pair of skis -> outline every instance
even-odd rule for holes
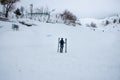
[[[67,53],[67,39],[66,37],[64,41],[66,42],[64,44],[65,46],[63,50],[65,50],[65,53]],[[60,52],[60,44],[59,41],[60,43],[60,38],[58,38],[58,45],[57,52]]]

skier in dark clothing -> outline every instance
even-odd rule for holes
[[[62,53],[63,52],[64,44],[65,43],[63,39],[62,37],[59,43],[60,43],[60,53]]]

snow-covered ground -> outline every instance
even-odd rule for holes
[[[4,22],[0,21],[0,80],[120,80],[120,24],[117,24],[113,26],[112,24],[104,27],[105,26],[97,26],[96,30],[94,32],[92,28],[83,26],[77,26],[75,27],[69,26],[62,24],[50,24],[42,23],[35,21],[31,23],[36,24],[36,25],[29,27],[23,25],[16,22],[15,24],[18,24],[20,28],[19,31],[13,31],[12,28],[12,22]],[[68,38],[68,53],[57,53],[58,37]]]

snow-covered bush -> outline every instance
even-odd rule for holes
[[[97,27],[95,23],[91,22],[90,26],[94,28],[96,28]]]
[[[115,19],[114,18],[113,23],[116,23],[117,21],[117,19]]]
[[[96,23],[91,22],[91,23],[85,25],[88,27],[97,28],[97,27]]]
[[[18,19],[21,14],[20,9],[17,8],[14,13],[15,14]]]
[[[106,20],[104,25],[106,26],[110,24],[111,23],[107,20]]]
[[[75,23],[77,19],[77,18],[74,14],[67,10],[65,10],[61,15],[61,17],[65,24],[69,24],[68,25],[72,23],[73,24],[74,23],[75,25]]]

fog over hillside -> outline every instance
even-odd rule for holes
[[[89,17],[90,18],[105,18],[103,17],[114,15],[120,13],[120,0],[20,0],[20,2],[16,5],[18,6],[22,6],[20,5],[27,7],[25,8],[29,8],[29,5],[32,3],[34,6],[34,8],[43,6],[46,7],[46,6],[50,8],[51,9],[56,9],[56,12],[60,12],[65,10],[66,9],[70,10],[72,12],[78,16],[78,17],[83,18]]]

